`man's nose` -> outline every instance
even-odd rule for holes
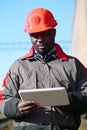
[[[44,36],[43,35],[39,35],[37,39],[40,41],[43,41],[44,40]]]

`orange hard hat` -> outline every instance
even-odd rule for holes
[[[53,28],[58,24],[54,18],[53,14],[48,10],[47,10],[43,8],[37,8],[33,10],[27,15],[26,21],[26,25],[24,29],[25,32],[30,33],[34,33],[43,31]]]

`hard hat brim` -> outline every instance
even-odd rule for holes
[[[38,28],[32,28],[34,29],[31,28],[30,30],[30,27],[26,27],[25,25],[24,31],[27,33],[35,33],[44,31],[54,28],[57,24],[57,22],[54,26],[50,27],[46,26],[41,28],[40,26],[40,29],[38,25]]]

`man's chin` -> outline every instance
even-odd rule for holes
[[[45,55],[50,52],[48,51],[50,50],[42,50],[38,52],[40,54],[44,56]]]

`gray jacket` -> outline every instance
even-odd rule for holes
[[[14,120],[14,129],[17,130],[20,128],[22,130],[29,130],[27,129],[31,130],[35,129],[36,130],[40,129],[38,127],[46,126],[48,127],[54,125],[61,127],[68,128],[76,128],[73,130],[77,130],[80,124],[80,115],[86,113],[87,109],[87,75],[85,67],[81,64],[79,60],[73,57],[66,55],[58,44],[55,44],[55,46],[53,50],[43,59],[40,55],[36,54],[34,56],[34,48],[32,47],[29,53],[23,57],[19,59],[18,59],[11,65],[7,74],[3,82],[2,88],[3,87],[4,89],[2,95],[3,100],[1,101],[0,106],[0,110],[3,114],[9,118]],[[18,110],[17,105],[20,100],[20,96],[19,95],[18,90],[23,89],[28,89],[49,88],[58,87],[58,86],[62,87],[62,86],[66,88],[69,98],[70,104],[66,106],[57,106],[51,107],[45,106],[41,107],[35,111],[30,115],[24,116],[22,116]]]

